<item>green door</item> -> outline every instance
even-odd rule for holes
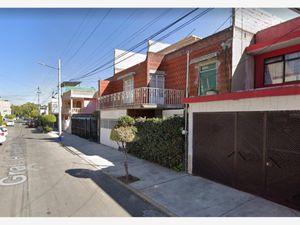
[[[199,77],[200,75],[199,84],[199,89],[200,95],[205,95],[208,90],[216,90],[216,63],[211,63],[213,64],[210,64],[203,66],[200,67],[200,72]]]

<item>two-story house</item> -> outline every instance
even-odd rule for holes
[[[81,83],[80,82],[76,82],[75,84],[71,86],[67,86],[70,82],[68,83],[62,83],[62,87],[64,87],[64,91],[62,97],[62,125],[64,131],[71,133],[72,131],[72,123],[71,123],[73,114],[74,115],[81,114],[90,114],[94,113],[96,109],[97,99],[97,91],[92,87],[85,87],[77,86]]]
[[[166,59],[167,56],[178,49],[196,42],[201,39],[195,36],[191,36],[171,45],[149,41],[147,55],[138,54],[136,58],[130,56],[130,61],[128,64],[123,58],[128,56],[119,57],[118,54],[115,54],[115,72],[113,76],[108,79],[99,81],[99,97],[100,123],[100,143],[113,147],[117,147],[116,143],[110,140],[110,135],[111,129],[119,117],[125,115],[129,115],[133,117],[158,117],[174,115],[183,116],[183,107],[182,100],[184,96],[184,91],[185,87],[184,82],[185,76],[181,76],[182,73],[185,74],[184,68],[180,68],[174,64],[173,59]],[[187,57],[184,53],[183,57]],[[122,62],[121,66],[118,62]]]
[[[216,87],[226,86],[228,91],[213,95],[204,95],[201,90],[203,77],[210,76],[202,68],[208,68],[212,65],[208,62],[200,66],[197,74],[198,80],[191,74],[190,86],[195,82],[199,84],[198,92],[193,91],[191,86],[189,96],[182,101],[188,106],[188,129],[186,133],[188,137],[187,163],[189,172],[242,190],[250,192],[287,205],[300,210],[300,78],[300,17],[288,21],[279,23],[272,15],[262,14],[260,10],[247,9],[236,12],[232,27],[231,54],[227,74],[227,80],[220,83]],[[217,77],[224,73],[221,69],[217,69]]]

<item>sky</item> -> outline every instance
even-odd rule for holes
[[[59,58],[61,58],[61,69],[62,81],[66,81],[80,76],[112,60],[115,48],[127,50],[193,9],[186,8],[178,9],[157,8],[107,9],[102,8],[82,9],[7,9],[1,8],[0,13],[0,27],[1,31],[0,40],[0,96],[10,101],[14,104],[22,104],[26,102],[38,103],[37,88],[40,87],[40,104],[47,104],[50,100],[52,91],[57,91],[57,70],[38,64],[43,63],[57,68]],[[230,25],[231,8],[218,8],[210,11],[202,17],[163,40],[161,42],[172,44],[189,35],[195,35],[201,37],[205,37],[214,33],[217,29],[222,30]],[[97,89],[97,80],[107,78],[113,75],[113,65],[106,70],[81,80],[81,86],[95,87]],[[286,9],[266,9],[283,19],[289,19],[298,15]],[[205,9],[199,9],[193,16]],[[146,46],[142,45],[137,51]],[[132,35],[142,28],[136,35]],[[164,32],[158,38],[168,32]]]

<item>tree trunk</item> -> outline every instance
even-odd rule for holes
[[[126,176],[126,182],[128,185],[129,181],[129,176],[128,167],[128,163],[127,150],[123,142],[122,145],[124,156],[124,165]]]

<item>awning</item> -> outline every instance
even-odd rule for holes
[[[298,31],[296,32],[290,33],[284,36],[279,37],[268,41],[255,44],[251,45],[250,46],[246,48],[246,53],[252,55],[257,55],[265,53],[284,48],[299,44],[300,44],[300,31]]]

